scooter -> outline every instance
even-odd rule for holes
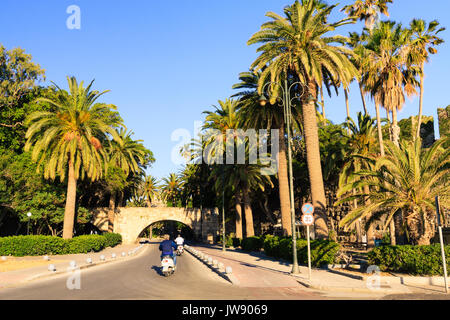
[[[184,251],[184,246],[182,245],[178,245],[177,250],[177,255],[180,256],[181,256]]]
[[[162,272],[165,277],[167,277],[174,273],[175,270],[173,258],[171,256],[167,255],[163,257],[161,261]]]

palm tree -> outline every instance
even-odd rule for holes
[[[377,145],[374,121],[369,115],[364,115],[360,112],[357,113],[358,125],[349,117],[343,127],[347,127],[349,134],[347,138],[347,146],[351,152],[351,153],[347,155],[344,166],[339,177],[339,189],[337,193],[338,197],[342,196],[341,190],[346,185],[350,183],[354,183],[359,180],[364,179],[363,177],[355,176],[352,173],[364,170],[369,170],[371,167],[369,162],[364,159],[368,157],[376,157],[377,151]],[[371,225],[368,225],[367,236],[370,245],[373,245],[373,229]],[[353,199],[354,205],[354,209],[358,208],[357,198]],[[364,186],[364,193],[369,194],[369,186]],[[367,197],[363,202],[363,205],[368,205],[370,201]],[[350,190],[354,196],[356,193],[356,189]],[[355,225],[358,231],[359,223]]]
[[[159,198],[159,193],[160,189],[159,182],[156,178],[150,175],[149,175],[147,176],[146,176],[144,181],[143,184],[143,195],[145,196],[146,202],[148,207],[151,207],[151,205],[155,200]]]
[[[292,235],[290,204],[290,197],[289,193],[288,176],[286,153],[286,140],[284,128],[285,124],[283,111],[280,112],[280,107],[268,103],[263,106],[259,103],[260,96],[258,93],[258,84],[260,77],[260,72],[253,73],[251,72],[244,72],[239,75],[240,83],[234,85],[232,89],[240,89],[243,90],[233,96],[239,97],[239,118],[244,129],[279,129],[278,168],[279,193],[281,217],[281,222],[284,235]],[[300,109],[297,104],[292,109],[292,113],[294,121],[300,120]]]
[[[347,56],[352,56],[352,51],[344,46],[348,39],[338,35],[331,35],[338,27],[352,22],[350,18],[333,23],[328,22],[328,18],[331,12],[336,6],[317,5],[318,1],[304,0],[301,2],[297,1],[291,6],[284,9],[285,18],[273,12],[266,13],[272,20],[262,25],[261,30],[252,36],[248,43],[249,45],[258,43],[262,44],[257,50],[260,54],[251,67],[256,71],[262,70],[259,85],[260,92],[269,78],[273,82],[279,82],[297,77],[307,90],[302,96],[303,129],[306,142],[308,170],[310,179],[312,197],[315,210],[315,230],[318,238],[328,238],[327,218],[325,211],[326,203],[320,158],[316,110],[315,98],[325,79],[330,78],[332,83],[342,83],[345,89],[352,79],[358,76],[358,72]],[[272,105],[280,95],[280,88],[271,86],[271,101]]]
[[[86,176],[94,181],[102,177],[107,165],[107,154],[101,141],[108,141],[106,134],[109,133],[115,140],[119,139],[116,131],[113,126],[117,126],[121,124],[118,118],[111,124],[111,110],[116,110],[115,106],[102,103],[95,103],[105,92],[91,91],[93,81],[85,88],[82,81],[79,85],[74,77],[68,77],[69,93],[56,86],[59,91],[58,97],[54,99],[40,98],[35,103],[45,102],[55,108],[55,112],[41,111],[35,112],[28,117],[26,122],[29,127],[26,134],[27,141],[25,147],[25,151],[29,151],[32,147],[32,160],[44,165],[44,177],[54,180],[56,175],[60,175],[60,180],[64,182],[68,170],[68,179],[67,196],[64,219],[63,238],[72,238],[75,213],[76,191],[77,180]]]
[[[410,57],[411,55],[411,63],[419,66],[420,70],[420,91],[419,112],[417,128],[415,139],[420,138],[420,129],[422,117],[423,106],[424,72],[425,63],[429,61],[429,54],[437,54],[436,46],[441,44],[445,41],[438,37],[438,33],[442,32],[446,28],[438,28],[439,22],[435,20],[430,22],[427,27],[425,20],[419,19],[413,19],[410,25],[410,27],[413,33],[413,38],[411,44]]]
[[[172,203],[172,206],[176,206],[180,193],[182,189],[182,184],[180,178],[174,173],[170,173],[168,177],[163,178],[162,181],[161,192],[163,197],[166,202],[169,201]]]
[[[439,196],[444,207],[450,205],[450,187],[447,182],[450,177],[450,150],[442,148],[446,141],[442,139],[428,149],[422,149],[420,138],[415,141],[404,141],[398,146],[391,142],[387,142],[386,149],[386,156],[378,159],[371,159],[375,165],[373,169],[358,172],[354,175],[362,175],[370,178],[346,185],[343,191],[367,186],[371,188],[369,194],[361,193],[359,197],[368,197],[371,201],[370,205],[358,208],[349,213],[339,224],[347,228],[353,224],[358,218],[374,216],[386,216],[385,229],[397,211],[402,211],[405,217],[403,222],[409,236],[410,241],[414,244],[422,245],[429,244],[434,232],[433,226],[435,219],[435,197]],[[339,202],[348,201],[349,197],[339,200]]]
[[[389,16],[387,4],[393,2],[393,0],[356,0],[354,4],[345,6],[343,8],[341,11],[344,11],[347,15],[355,17],[361,21],[364,21],[366,28],[371,30],[379,18],[380,13]]]
[[[405,93],[410,96],[416,93],[415,86],[417,83],[412,73],[408,68],[409,45],[411,37],[411,33],[408,29],[404,29],[401,24],[390,21],[379,23],[368,38],[368,42],[366,47],[369,51],[369,58],[366,62],[365,70],[367,70],[366,81],[366,86],[374,99],[376,104],[382,105],[385,109],[392,112],[392,120],[391,131],[393,143],[398,145],[400,131],[397,118],[397,111],[401,110],[405,101]],[[377,122],[380,113],[377,110]]]
[[[119,138],[111,142],[107,150],[109,157],[109,166],[117,169],[123,175],[125,181],[130,175],[130,173],[136,173],[143,171],[142,166],[146,164],[149,152],[142,144],[143,140],[133,140],[131,136],[133,135],[133,131],[128,131],[121,127],[120,130],[116,130]],[[109,229],[112,233],[115,216],[116,198],[118,192],[119,194],[119,207],[123,197],[122,191],[126,185],[122,184],[123,188],[111,187],[110,190],[110,202],[108,214],[109,225]]]

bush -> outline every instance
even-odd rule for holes
[[[245,251],[250,251],[248,252],[255,251],[259,251],[262,249],[263,245],[264,238],[260,237],[252,236],[254,237],[249,237],[242,240],[241,245],[242,249]]]
[[[436,245],[416,246],[411,245],[393,246],[388,245],[375,248],[369,252],[368,257],[369,264],[378,266],[381,271],[388,271],[412,274],[413,275],[442,275],[443,271],[440,244],[434,244]],[[445,249],[447,268],[449,271],[450,246],[446,246]]]
[[[311,248],[311,266],[318,267],[324,265],[336,263],[336,257],[340,248],[339,244],[333,241],[327,240],[311,240],[310,244]],[[278,237],[269,235],[265,237],[264,244],[264,252],[269,256],[280,259],[292,261],[292,238],[288,237]],[[297,246],[297,255],[299,264],[308,264],[307,249],[307,240],[302,239],[298,239],[296,244]]]
[[[107,234],[103,235],[87,235],[76,237],[72,239],[63,239],[58,237],[34,235],[28,236],[22,236],[0,237],[0,256],[29,256],[52,255],[87,253],[93,251],[97,252],[109,246],[114,246],[121,243],[121,236],[117,234]]]
[[[106,233],[102,235],[106,238],[106,247],[114,247],[122,243],[122,237],[120,234],[112,233]]]

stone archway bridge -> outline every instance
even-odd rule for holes
[[[162,207],[116,207],[113,226],[113,232],[122,235],[122,240],[124,244],[128,244],[135,243],[140,234],[148,227],[154,223],[168,220],[181,222],[191,228],[197,239],[200,239],[205,242],[214,243],[216,237],[219,233],[219,215],[217,209],[182,208]],[[93,211],[93,224],[102,231],[108,231],[109,225],[108,218],[109,208],[98,208]]]

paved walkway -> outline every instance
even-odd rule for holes
[[[100,252],[84,254],[58,255],[53,256],[49,255],[49,261],[44,260],[44,256],[22,257],[6,257],[6,259],[10,259],[16,261],[45,261],[47,262],[39,266],[23,269],[13,271],[3,272],[0,273],[0,288],[13,287],[19,284],[40,278],[47,277],[56,274],[67,272],[71,262],[76,261],[76,266],[82,269],[87,267],[113,261],[123,260],[138,253],[138,251],[144,247],[138,244],[132,245],[119,245],[113,248],[107,248]],[[55,265],[55,271],[49,271],[49,265]],[[87,262],[88,257],[92,259],[92,263]],[[103,261],[100,256],[105,256]],[[113,258],[113,254],[115,254],[116,258]]]
[[[406,285],[399,283],[386,282],[381,275],[378,283],[376,278],[355,279],[344,275],[334,273],[328,270],[312,268],[311,274],[311,278],[309,278],[308,268],[304,266],[299,266],[300,272],[298,275],[291,275],[292,264],[267,257],[264,253],[254,252],[249,253],[238,249],[232,249],[228,248],[224,253],[221,246],[207,245],[198,245],[191,245],[191,247],[202,252],[227,266],[231,267],[233,278],[236,279],[235,284],[244,287],[293,287],[301,285],[308,288],[322,291],[348,293],[353,295],[364,294],[374,295],[374,297],[392,294],[433,293],[442,293],[444,288],[436,286],[428,286]]]

